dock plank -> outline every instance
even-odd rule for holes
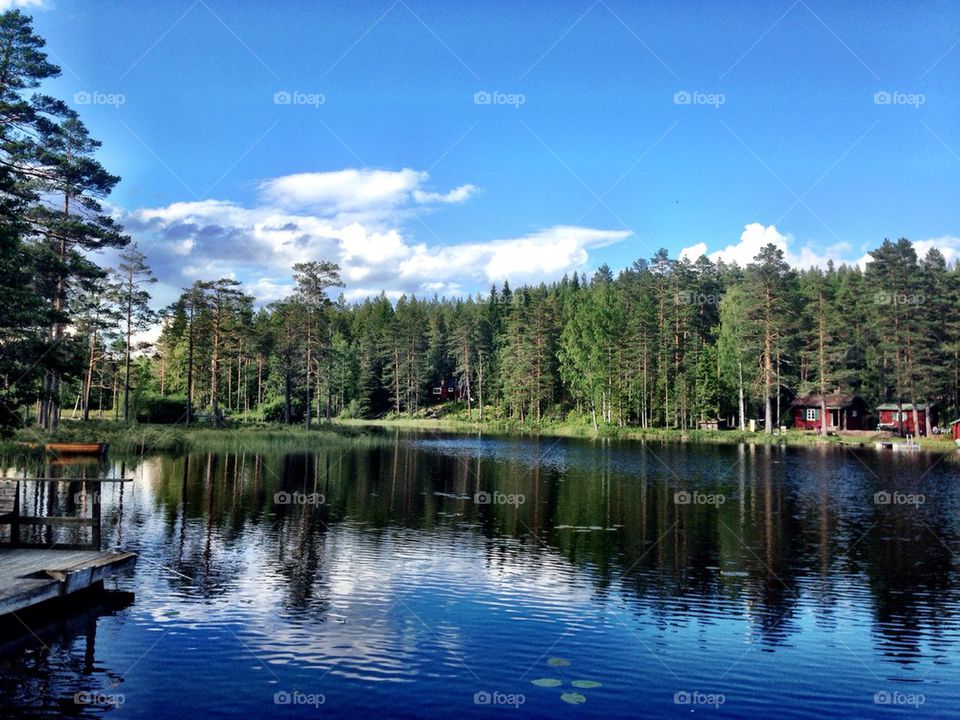
[[[0,615],[18,611],[44,601],[67,595],[87,588],[105,579],[115,572],[134,563],[137,555],[129,552],[47,549],[0,549]]]

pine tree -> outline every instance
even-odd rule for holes
[[[156,315],[149,305],[151,296],[144,286],[158,282],[147,264],[145,256],[135,244],[121,252],[119,266],[114,274],[114,283],[113,292],[123,320],[124,345],[123,418],[128,422],[130,415],[129,401],[130,385],[130,367],[134,332],[144,331],[156,321]]]

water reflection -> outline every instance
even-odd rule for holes
[[[605,686],[591,693],[591,703],[614,711],[625,700],[641,698],[646,709],[675,711],[671,696],[686,683],[718,687],[741,701],[734,716],[768,716],[770,694],[787,698],[776,710],[783,716],[874,714],[872,695],[888,682],[916,682],[929,694],[928,710],[956,695],[960,683],[950,666],[958,659],[958,497],[956,460],[923,454],[892,457],[866,451],[833,448],[789,449],[773,446],[690,447],[650,444],[436,436],[411,433],[324,444],[310,452],[236,452],[147,457],[130,465],[137,478],[128,493],[104,499],[105,536],[142,554],[136,576],[128,581],[139,597],[131,611],[143,636],[133,645],[147,647],[150,631],[171,635],[162,642],[187,665],[195,658],[199,675],[176,680],[188,694],[211,672],[219,683],[203,689],[207,709],[275,713],[269,697],[278,687],[321,688],[331,700],[323,712],[338,716],[397,703],[394,685],[416,685],[426,690],[403,704],[412,717],[440,716],[491,679],[527,693],[545,654],[566,654],[600,669]],[[123,708],[135,716],[155,698],[149,654],[140,667],[142,704]]]
[[[77,716],[81,717],[89,713],[98,714],[117,707],[104,702],[93,703],[88,700],[122,697],[123,675],[116,670],[103,665],[97,658],[98,623],[102,618],[113,617],[134,602],[133,593],[109,591],[94,598],[88,597],[78,601],[68,614],[53,617],[44,613],[21,612],[14,618],[7,618],[0,622],[0,693],[3,717]]]

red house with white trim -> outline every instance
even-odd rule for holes
[[[879,421],[878,429],[896,432],[902,435],[915,435],[914,414],[914,407],[912,403],[887,403],[878,406]],[[931,424],[935,419],[933,408],[924,403],[918,403],[916,409],[920,435],[926,435],[927,417],[929,412]]]
[[[857,395],[826,394],[822,403],[820,394],[811,394],[795,399],[792,404],[794,428],[806,430],[818,430],[823,428],[821,413],[825,404],[828,431],[857,430],[867,429],[866,402]]]

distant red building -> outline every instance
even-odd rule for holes
[[[960,419],[951,422],[952,437],[959,448],[960,446]]]
[[[436,402],[441,402],[454,399],[456,392],[455,384],[444,379],[441,379],[438,385],[432,386],[429,400]]]
[[[825,404],[827,416],[827,431],[867,429],[866,402],[858,396],[852,395],[829,394],[824,397],[822,403],[820,394],[811,394],[796,399],[792,404],[794,427],[798,429],[817,430],[823,428],[821,414]]]
[[[887,403],[877,407],[879,418],[878,429],[894,432],[904,435],[915,435],[915,426],[914,407],[912,403]],[[926,435],[926,429],[928,425],[928,413],[930,416],[930,422],[934,421],[934,409],[925,404],[919,403],[916,409],[920,435]]]

